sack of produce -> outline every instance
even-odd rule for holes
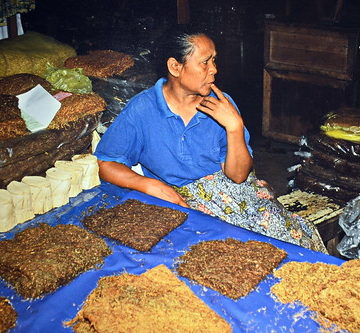
[[[55,66],[63,66],[65,60],[70,57],[75,56],[76,52],[74,48],[66,44],[60,42],[51,37],[35,32],[29,31],[29,32],[11,39],[5,39],[0,41],[0,76],[7,76],[20,73],[29,73],[38,75],[43,77],[46,71],[46,64],[50,63]]]

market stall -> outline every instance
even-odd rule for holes
[[[287,257],[281,265],[291,261],[315,263],[319,262],[339,265],[344,262],[340,259],[257,234],[223,222],[200,212],[178,206],[135,191],[128,191],[107,183],[101,185],[82,192],[77,196],[71,199],[69,204],[62,206],[22,224],[17,225],[14,229],[6,233],[0,234],[0,240],[11,239],[16,233],[43,222],[54,226],[60,224],[71,224],[83,227],[81,222],[84,217],[103,207],[111,207],[129,199],[136,199],[145,203],[174,208],[188,213],[188,218],[184,223],[170,233],[148,252],[141,252],[105,238],[107,244],[114,252],[105,258],[105,264],[98,269],[93,269],[85,272],[66,285],[61,287],[54,292],[34,300],[26,300],[21,297],[1,279],[0,282],[0,295],[9,299],[18,315],[16,327],[11,332],[70,332],[72,328],[64,327],[64,322],[74,318],[88,295],[96,286],[100,277],[125,273],[141,274],[162,263],[175,272],[178,258],[186,252],[190,246],[203,241],[233,238],[241,241],[256,240],[269,243],[287,252]],[[233,332],[317,332],[321,326],[311,318],[313,314],[301,305],[288,305],[278,302],[269,290],[279,280],[272,275],[268,275],[251,293],[236,300],[226,297],[215,291],[180,277],[191,289],[195,294],[232,326]]]

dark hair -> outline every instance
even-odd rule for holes
[[[167,32],[162,38],[162,42],[158,44],[157,59],[157,71],[159,76],[166,77],[168,73],[167,64],[167,60],[171,57],[175,58],[179,63],[185,63],[187,59],[194,51],[195,46],[194,43],[194,38],[201,36],[209,36],[202,32],[192,31],[186,30],[174,30],[176,31]]]

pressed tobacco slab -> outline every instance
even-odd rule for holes
[[[180,275],[196,282],[200,284],[213,289],[228,297],[235,299],[245,296],[257,286],[259,282],[275,269],[281,261],[287,256],[286,252],[266,242],[254,241],[250,241],[244,242],[230,238],[224,240],[217,240],[201,242],[192,246],[189,251],[179,258],[179,263],[177,270]]]
[[[8,299],[4,297],[0,297],[0,331],[1,333],[6,332],[10,329],[14,327],[15,327],[16,324],[17,314]]]
[[[275,276],[282,280],[271,288],[271,292],[276,295],[278,300],[283,303],[291,303],[300,302],[314,312],[314,317],[324,329],[319,331],[339,332],[341,328],[352,332],[360,332],[360,259],[354,259],[345,262],[340,266],[318,262],[317,263],[299,262],[289,262],[285,264],[279,269],[274,272]]]
[[[177,278],[175,274],[164,265],[160,265],[140,275],[126,274],[104,277],[99,280],[98,285],[88,297],[83,307],[74,319],[65,324],[71,326],[75,332],[97,332],[101,333],[114,332],[141,332],[177,332],[182,333],[186,332],[223,333],[231,332],[231,327],[225,320],[212,310],[201,300],[196,296],[186,284]]]
[[[165,236],[174,229],[180,225],[186,220],[188,215],[185,213],[171,208],[148,204],[142,202],[134,199],[130,199],[112,208],[102,208],[92,215],[84,218],[83,223],[87,228],[98,234],[115,240],[125,245],[140,251],[149,251],[155,245]]]
[[[59,287],[69,282],[83,272],[102,264],[105,256],[109,255],[111,251],[104,240],[82,228],[72,225],[59,225],[54,227],[42,223],[35,227],[27,229],[16,234],[14,238],[15,239],[0,241],[0,277],[2,278],[15,288],[19,295],[25,298],[36,298],[48,293],[54,291]]]

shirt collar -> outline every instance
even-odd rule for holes
[[[155,84],[154,88],[155,88],[156,99],[157,99],[159,107],[160,110],[165,117],[171,117],[176,115],[169,109],[169,108],[165,100],[163,92],[163,86],[167,81],[167,79],[165,78],[160,78]]]
[[[170,109],[168,106],[164,97],[163,90],[163,85],[167,82],[167,78],[160,78],[155,84],[155,91],[158,103],[159,103],[159,107],[161,111],[165,117],[178,117],[178,115],[174,114]],[[201,112],[198,111],[195,115],[196,118],[208,118],[208,117],[205,113]],[[214,93],[212,92],[209,94],[214,97],[216,97]]]

